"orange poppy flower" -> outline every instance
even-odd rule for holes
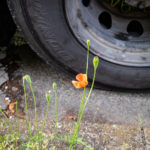
[[[81,73],[77,75],[76,78],[77,81],[72,81],[72,85],[73,84],[75,88],[82,88],[88,85],[87,76],[88,75],[84,74]]]

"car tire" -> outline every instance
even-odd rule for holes
[[[51,62],[55,62],[59,67],[64,69],[71,73],[76,74],[80,72],[84,73],[86,64],[86,46],[80,43],[76,36],[72,32],[66,20],[66,15],[64,12],[64,0],[33,0],[35,1],[29,0],[8,0],[8,4],[11,11],[13,17],[19,29],[22,33],[25,39],[36,53],[43,59],[46,63],[51,64]],[[150,66],[130,66],[122,64],[117,64],[117,63],[106,60],[99,55],[100,61],[99,66],[97,70],[96,79],[96,83],[115,87],[119,88],[132,89],[146,89],[150,87]],[[89,65],[89,71],[88,76],[91,81],[93,74],[93,57],[96,55],[90,50]]]
[[[16,29],[16,27],[11,15],[7,5],[7,1],[5,0],[1,0],[0,3],[0,46],[6,46],[8,45],[10,40],[12,37]]]

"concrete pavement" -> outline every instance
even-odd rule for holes
[[[86,108],[80,133],[84,138],[90,145],[95,146],[95,149],[112,149],[116,150],[123,149],[123,145],[124,146],[128,145],[131,149],[143,150],[144,149],[150,149],[149,145],[150,141],[150,128],[149,130],[150,122],[150,92],[127,92],[107,91],[98,89],[94,89],[89,102]],[[15,77],[22,76],[29,74],[31,78],[37,101],[38,115],[40,122],[44,117],[47,105],[47,102],[45,98],[45,94],[47,91],[51,91],[51,104],[49,113],[47,121],[46,130],[53,129],[52,122],[55,117],[54,108],[54,93],[52,87],[52,83],[56,81],[58,88],[58,115],[60,126],[60,133],[64,131],[69,132],[72,131],[68,129],[73,129],[73,124],[76,119],[77,113],[79,108],[80,100],[82,96],[82,89],[78,90],[73,87],[71,82],[71,78],[68,78],[68,76],[51,66],[49,66],[32,52],[28,46],[24,46],[13,49],[13,56],[18,59],[14,60],[18,67],[12,74],[11,79],[13,83]],[[27,85],[28,104],[30,119],[33,120],[34,116],[34,105],[32,95],[30,90]],[[20,106],[24,112],[25,107],[24,102],[23,92],[19,92],[18,97],[11,96],[11,92],[7,93],[7,88],[4,93],[8,94],[5,96],[12,98],[13,100],[20,99]],[[139,128],[139,123],[138,116],[139,114],[144,122],[144,128]],[[14,88],[11,87],[11,91],[16,88],[21,88],[22,82],[21,78],[19,78],[18,87],[13,84]],[[1,96],[0,103],[2,103],[3,99]],[[86,92],[89,93],[89,87]],[[7,84],[3,86],[7,87]]]

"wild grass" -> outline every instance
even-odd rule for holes
[[[19,126],[18,109],[18,103],[16,103],[16,121],[17,131],[13,131],[12,125],[11,124],[8,118],[2,110],[0,110],[0,114],[1,112],[9,125],[10,133],[3,136],[0,135],[0,150],[20,150],[18,149],[25,150],[23,149],[30,150],[45,150],[49,149],[52,150],[56,150],[57,148],[57,142],[60,141],[64,142],[68,144],[68,149],[71,150],[76,149],[78,144],[79,146],[80,144],[84,146],[84,150],[93,150],[93,148],[87,145],[79,135],[80,126],[86,106],[88,102],[92,92],[94,85],[96,75],[96,71],[99,63],[99,61],[98,57],[94,57],[93,62],[94,72],[92,84],[89,92],[87,98],[85,97],[86,95],[86,87],[84,87],[79,109],[77,121],[74,125],[74,131],[72,135],[63,135],[65,136],[58,135],[58,128],[57,130],[58,122],[58,112],[57,108],[58,104],[57,95],[57,85],[54,81],[53,85],[53,89],[55,97],[55,126],[53,146],[49,146],[50,141],[51,143],[51,139],[47,137],[46,133],[44,131],[45,126],[47,117],[49,111],[50,105],[51,96],[50,92],[46,92],[47,107],[46,111],[42,125],[42,128],[39,128],[39,125],[37,113],[37,107],[35,94],[32,85],[31,79],[29,75],[25,75],[23,78],[24,97],[25,101],[26,121],[28,133],[26,135],[24,132],[24,139],[22,139],[22,135],[21,135]],[[36,123],[35,128],[33,131],[32,126],[33,126],[29,119],[29,111],[28,111],[26,86],[25,82],[27,82],[31,90],[33,98],[34,104],[35,121]],[[88,72],[89,54],[90,41],[88,39],[87,42],[87,55],[86,72],[86,76],[88,76]]]

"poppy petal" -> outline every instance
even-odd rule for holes
[[[73,84],[75,88],[82,88],[82,86],[80,82],[76,81],[72,81],[72,85]]]
[[[84,87],[88,85],[88,81],[84,81],[80,82],[81,86]]]
[[[76,78],[78,81],[87,81],[87,76],[88,75],[84,74],[81,73],[77,75]]]

